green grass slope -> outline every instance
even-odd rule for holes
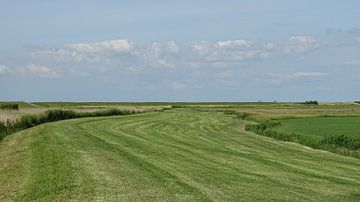
[[[327,201],[342,200],[360,200],[360,160],[322,151],[310,149],[297,144],[282,142],[243,131],[245,122],[220,112],[185,109],[175,109],[161,112],[153,112],[128,116],[87,118],[50,123],[38,126],[9,136],[0,143],[0,201],[9,200],[110,200],[183,201],[190,200],[213,201],[284,200],[298,201],[309,200]]]
[[[306,118],[286,119],[278,120],[281,122],[281,126],[275,128],[275,130],[280,132],[289,133],[289,134],[294,133],[306,136],[310,136],[316,139],[320,139],[325,136],[336,135],[344,135],[352,137],[359,138],[360,136],[360,117],[356,116],[351,117],[318,117]]]

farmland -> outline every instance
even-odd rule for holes
[[[280,141],[243,130],[245,126],[273,117],[310,117],[327,114],[334,115],[355,115],[359,113],[359,106],[351,104],[304,106],[299,104],[213,103],[188,103],[172,109],[163,111],[152,111],[124,116],[97,117],[74,119],[42,124],[7,136],[0,144],[0,200],[130,200],[173,201],[196,200],[204,201],[261,200],[289,200],[293,201],[320,200],[357,201],[360,197],[360,159],[314,149],[298,144]],[[246,118],[238,116],[244,113],[249,113]],[[68,107],[76,108],[80,106],[68,104]],[[352,120],[348,118],[343,120],[344,124]],[[228,113],[229,109],[235,113]]]

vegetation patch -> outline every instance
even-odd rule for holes
[[[314,100],[310,100],[303,102],[303,104],[310,105],[318,105],[319,104],[318,101]]]
[[[245,127],[246,130],[265,136],[271,137],[278,140],[299,143],[316,149],[320,149],[356,157],[360,158],[360,134],[358,133],[360,125],[355,123],[360,121],[360,117],[313,117],[311,118],[290,119],[276,120],[270,120],[255,124],[250,124]]]
[[[250,118],[250,114],[245,112],[240,112],[233,110],[226,110],[225,109],[224,114],[234,115],[238,118],[245,120]]]
[[[38,125],[45,123],[69,119],[88,117],[106,116],[123,115],[128,115],[133,114],[139,112],[127,110],[112,109],[108,109],[91,112],[78,112],[71,110],[55,109],[51,109],[53,110],[48,110],[44,113],[36,115],[26,114],[22,116],[19,120],[15,121],[10,121],[8,120],[5,122],[0,121],[0,141],[6,136],[17,131],[32,127]]]
[[[15,110],[19,110],[19,104],[15,103],[10,103],[4,102],[6,103],[1,103],[0,105],[0,109],[4,109]]]

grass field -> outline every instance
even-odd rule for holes
[[[325,136],[338,135],[344,135],[352,137],[360,137],[360,117],[353,117],[351,116],[347,117],[321,117],[305,118],[285,119],[280,119],[281,125],[273,129],[279,132],[290,133],[294,133],[306,136],[313,138],[320,139]]]
[[[0,144],[0,201],[9,200],[108,200],[185,201],[189,200],[212,201],[283,200],[296,201],[310,200],[323,201],[360,201],[360,160],[328,152],[308,148],[297,144],[278,141],[244,131],[244,126],[249,122],[215,110],[197,110],[184,108],[168,110],[161,112],[151,112],[126,116],[84,118],[48,123],[13,134],[5,138]]]

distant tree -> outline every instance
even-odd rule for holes
[[[304,102],[303,103],[303,104],[312,105],[318,105],[318,101],[313,100],[309,100]]]

